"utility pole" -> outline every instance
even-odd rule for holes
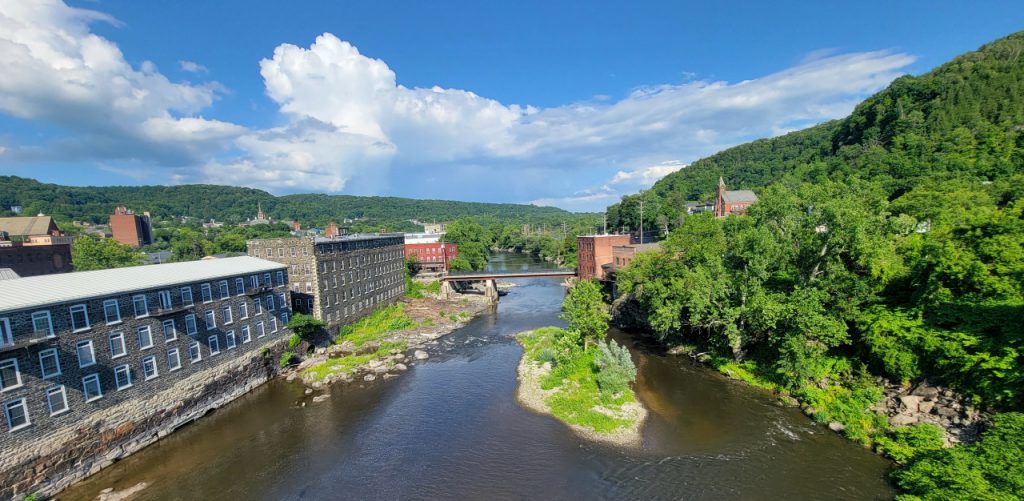
[[[603,218],[603,234],[606,235],[607,235],[607,213],[604,213]]]
[[[640,242],[638,243],[644,243],[643,240],[643,205],[643,199],[641,199],[640,202],[640,223],[639,228],[640,238]]]

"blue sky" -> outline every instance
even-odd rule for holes
[[[772,136],[847,114],[857,102],[903,73],[921,73],[957,55],[1024,27],[1024,5],[1018,1],[788,2],[425,2],[243,1],[189,2],[0,0],[0,172],[73,185],[209,183],[251,186],[277,193],[322,192],[548,204],[575,210],[598,210],[699,158],[754,138]]]

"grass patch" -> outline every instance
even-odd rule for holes
[[[596,346],[585,351],[580,348],[563,357],[540,382],[541,389],[556,391],[544,399],[554,416],[567,424],[580,426],[597,432],[606,434],[633,424],[631,420],[616,417],[624,404],[637,402],[632,390],[627,388],[614,394],[602,391],[598,384],[598,370],[595,364]],[[554,362],[554,355],[557,351],[556,338],[563,333],[561,328],[546,327],[518,335],[525,350],[524,356],[534,363]]]
[[[416,327],[416,323],[408,317],[402,304],[395,304],[377,310],[363,319],[355,323],[343,326],[340,330],[335,342],[339,344],[346,341],[352,341],[357,348],[370,341],[377,341],[386,336],[389,332],[414,328]]]
[[[406,343],[385,342],[381,344],[380,348],[372,353],[360,355],[353,355],[337,358],[329,358],[323,362],[319,363],[308,368],[302,373],[305,375],[313,375],[313,380],[321,380],[330,374],[346,374],[352,372],[355,368],[365,364],[372,360],[386,356],[393,350],[405,351],[407,347]]]

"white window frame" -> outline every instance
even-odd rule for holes
[[[108,336],[108,342],[111,355],[111,359],[115,359],[127,356],[127,350],[124,333],[120,330],[112,331]],[[115,339],[119,341],[121,353],[119,354],[115,353]]]
[[[245,289],[245,283],[244,278],[240,277],[236,277],[234,280],[236,289],[236,295],[244,295]]]
[[[69,314],[73,332],[81,332],[89,330],[91,326],[88,313],[88,307],[84,304],[69,306]],[[85,325],[80,327],[75,321],[75,315],[76,311],[83,313]]]
[[[62,375],[62,370],[59,358],[58,350],[55,348],[49,348],[51,349],[41,350],[38,354],[40,367],[40,371],[43,379],[53,378]],[[43,361],[44,361],[44,356],[52,355],[56,366],[56,371],[48,374],[46,372],[46,366]]]
[[[263,284],[266,286],[270,287],[273,285],[271,275],[269,272],[263,274]]]
[[[280,286],[285,285],[284,275],[284,271],[277,271],[275,275],[276,275],[276,277],[277,285]]]
[[[254,311],[254,315],[257,316],[261,315],[263,312],[262,300],[258,297],[253,297]]]
[[[243,344],[250,343],[252,339],[249,325],[244,325],[240,327],[241,340]]]
[[[239,303],[239,316],[240,314],[239,320],[244,320],[249,318],[248,309],[248,304],[243,301]]]
[[[170,290],[163,290],[158,292],[158,298],[159,306],[161,310],[170,310],[173,306],[173,301]]]
[[[237,347],[237,343],[235,334],[233,330],[225,332],[225,349],[229,350],[233,349]]]
[[[152,348],[154,344],[151,326],[149,325],[140,326],[136,329],[137,339],[139,343],[140,350],[144,350]],[[143,340],[144,340],[143,335],[144,331],[146,333],[148,344],[144,343]]]
[[[222,280],[218,282],[219,299],[227,299],[230,295],[230,291],[229,284],[227,280]]]
[[[221,314],[223,322],[223,325],[229,325],[233,323],[233,319],[230,302],[225,304],[221,306]]]
[[[148,381],[159,377],[159,370],[156,358],[153,354],[142,359],[142,367],[144,378],[144,380]],[[152,366],[152,374],[148,374],[147,365],[149,362]]]
[[[31,426],[31,421],[25,397],[21,397],[5,401],[3,405],[5,417],[8,425],[9,432],[14,432],[25,428]],[[12,424],[11,409],[15,407],[21,407],[24,416],[25,422],[16,426]]]
[[[169,319],[162,322],[162,332],[166,343],[167,342],[171,342],[177,339],[176,323],[173,319]],[[168,326],[170,326],[170,336],[168,336]]]
[[[16,384],[0,387],[0,393],[18,388],[24,385],[21,376],[19,364],[17,358],[11,358],[9,359],[0,360],[0,370],[4,366],[13,365]],[[4,384],[1,381],[0,384]]]
[[[136,318],[144,318],[149,316],[148,305],[148,297],[144,294],[138,294],[132,296],[132,302],[133,312]],[[140,308],[139,309],[140,301],[142,306],[142,313],[139,312]]]
[[[219,338],[216,334],[208,337],[208,347],[211,356],[218,355],[221,351],[220,347]]]
[[[133,386],[133,379],[130,365],[126,364],[122,364],[114,367],[114,372],[115,388],[119,391],[129,388]],[[126,383],[122,381],[122,375],[126,379]]]
[[[63,384],[58,386],[52,387],[46,390],[46,398],[50,417],[59,415],[69,411],[69,409],[65,387]],[[55,410],[54,407],[52,397],[59,394],[60,395],[61,401],[63,404],[63,408]]]
[[[188,352],[190,363],[196,363],[202,361],[202,357],[201,348],[199,342],[194,340],[189,343],[188,348]],[[195,351],[195,355],[193,358],[193,348]]]
[[[256,323],[257,338],[261,338],[265,336],[266,335],[264,323],[260,321]]]
[[[103,305],[104,319],[106,325],[112,325],[120,323],[122,321],[120,313],[119,303],[117,299],[108,299],[103,301]],[[112,306],[115,314],[115,319],[111,319],[107,308]]]
[[[257,289],[259,286],[259,279],[258,275],[251,275],[250,278],[250,285],[252,289]]]
[[[178,348],[172,348],[167,350],[167,360],[168,370],[171,372],[179,370],[182,368],[182,365],[180,357],[180,352]],[[175,362],[172,364],[172,360]]]
[[[33,330],[33,335],[36,335],[41,331],[37,329],[37,320],[45,319],[45,328],[43,332],[45,332],[45,337],[51,338],[55,336],[50,310],[43,310],[41,311],[33,312],[31,318]]]
[[[206,310],[204,313],[204,321],[207,332],[216,328],[216,315],[214,310]]]
[[[76,343],[76,355],[78,359],[79,368],[84,368],[92,366],[96,364],[96,359],[95,352],[92,340],[82,340]],[[82,361],[81,352],[82,347],[88,347],[89,351],[89,355],[91,360],[89,363],[83,365]]]
[[[282,324],[287,325],[289,318],[289,314],[288,312],[284,312],[283,314],[282,312],[281,318]]]
[[[194,305],[194,302],[192,294],[192,286],[187,286],[185,287],[181,287],[180,290],[182,301],[183,306],[190,306]]]
[[[277,333],[279,329],[278,322],[277,318],[272,316],[270,318],[271,333]]]
[[[85,398],[85,402],[92,402],[103,398],[102,384],[99,378],[99,374],[94,373],[82,378],[83,397]],[[90,398],[87,383],[87,381],[95,381],[97,394],[91,397]]]
[[[209,303],[213,301],[212,290],[212,286],[208,283],[204,283],[200,285],[201,289],[201,300],[203,304]]]
[[[275,302],[276,304],[275,298],[273,294],[270,294],[266,296],[266,302],[267,310],[270,311],[274,311],[276,307]]]
[[[185,316],[185,322],[186,334],[191,336],[197,334],[198,332],[196,316],[194,314],[190,314]]]
[[[8,318],[0,318],[0,346],[14,345],[13,334],[10,327],[10,323]]]

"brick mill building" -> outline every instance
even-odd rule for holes
[[[50,275],[4,280],[0,292],[0,424],[0,498],[22,497],[33,492],[53,493],[148,444],[268,379],[264,347],[274,349],[291,335],[284,329],[290,315],[286,265],[245,256],[241,257]]]
[[[592,279],[605,280],[607,276],[606,266],[610,266],[613,262],[613,247],[618,246],[629,245],[631,241],[629,235],[588,235],[577,237],[577,254],[578,262],[577,275],[581,280]]]
[[[458,248],[457,244],[442,242],[440,237],[444,234],[434,234],[426,233],[418,234],[405,234],[404,240],[405,244],[405,259],[415,257],[422,269],[430,271],[448,271],[448,263],[458,256]]]
[[[35,217],[12,217],[0,218],[0,268],[9,268],[21,277],[70,272],[72,267],[71,247],[73,238],[64,235],[50,216],[37,216]]]
[[[135,214],[135,212],[123,206],[118,206],[114,211],[109,220],[112,235],[114,239],[123,244],[136,248],[152,244],[153,240],[149,213],[146,212],[141,215]]]
[[[754,192],[750,190],[739,190],[727,191],[723,178],[720,177],[716,199],[714,205],[714,213],[716,217],[723,217],[729,215],[740,215],[745,214],[749,206],[757,202],[758,198]]]
[[[251,240],[247,242],[248,255],[275,261],[287,265],[290,271],[293,306],[295,311],[309,314],[333,327],[354,321],[373,311],[377,306],[396,302],[404,293],[404,240],[401,234],[337,236],[333,238],[317,237],[305,237]]]

